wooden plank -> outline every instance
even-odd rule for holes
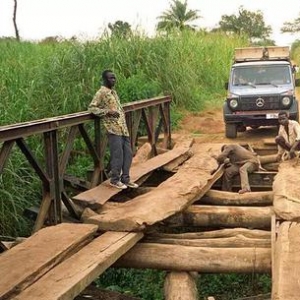
[[[114,266],[118,267],[135,268],[147,268],[163,270],[178,271],[196,271],[200,273],[228,273],[232,272],[241,273],[271,273],[271,249],[265,248],[210,248],[196,247],[177,245],[171,245],[147,243],[138,243],[118,260]]]
[[[141,233],[107,232],[94,240],[78,252],[54,268],[46,274],[39,280],[13,299],[23,300],[27,299],[34,300],[58,300],[56,299],[67,300],[73,299],[82,291],[94,280],[108,268],[120,257],[136,244],[144,235]]]
[[[273,185],[274,198],[273,202],[274,210],[277,216],[284,220],[293,220],[296,218],[300,218],[300,186],[299,182],[300,174],[300,164],[297,164],[297,159],[294,159],[286,161],[280,163],[278,173],[275,178]]]
[[[84,224],[59,224],[59,225],[48,227],[40,230],[22,243],[3,253],[0,257],[0,299],[7,299],[26,287],[31,284],[56,265],[81,247],[91,239],[97,230],[96,226]]]
[[[192,149],[195,153],[192,158],[185,162],[185,164],[181,167],[177,173],[161,184],[155,189],[146,194],[137,197],[124,203],[120,203],[117,207],[113,207],[105,205],[101,209],[98,216],[93,216],[84,222],[97,224],[101,230],[128,231],[136,231],[143,230],[145,227],[161,221],[174,214],[186,208],[197,199],[205,194],[211,187],[216,180],[221,177],[223,173],[223,169],[219,169],[215,174],[211,175],[212,170],[216,169],[217,165],[216,161],[211,155],[220,151],[220,145],[207,145]]]
[[[274,271],[272,278],[273,285],[272,286],[272,299],[281,300],[299,300],[300,288],[299,282],[300,274],[300,224],[295,222],[283,222],[279,227],[279,231],[277,239],[275,243]]]
[[[156,156],[147,160],[140,164],[133,165],[130,171],[131,181],[136,182],[141,179],[146,175],[178,158],[178,157],[183,156],[188,152],[190,148],[187,143],[182,147],[178,147],[167,152]],[[99,208],[113,196],[121,191],[109,185],[109,180],[107,180],[102,183],[96,187],[84,192],[77,195],[72,198],[74,202],[82,206],[87,207],[87,206],[95,209]]]
[[[193,152],[190,150],[185,153],[185,154],[181,156],[169,163],[163,166],[163,168],[165,171],[174,172],[178,171],[179,166],[193,155]],[[194,139],[186,137],[187,136],[180,136],[176,138],[176,142],[173,148],[174,149],[183,147],[189,147],[189,148],[193,145],[194,141]]]

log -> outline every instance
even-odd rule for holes
[[[149,242],[161,244],[180,245],[197,247],[220,248],[248,248],[252,247],[263,248],[271,248],[271,239],[259,239],[247,238],[241,235],[234,236],[236,237],[223,238],[201,239],[186,239],[166,238],[152,239],[146,238],[144,242]]]
[[[196,284],[195,279],[192,275],[187,272],[172,272],[168,273],[165,279],[164,286],[164,299],[167,300],[198,300],[199,298]]]
[[[141,183],[155,170],[183,155],[189,151],[189,147],[181,147],[167,152],[149,159],[143,163],[132,166],[130,171],[131,181]],[[77,195],[72,198],[75,203],[84,207],[89,207],[93,209],[97,209],[102,207],[110,198],[121,191],[109,185],[109,180],[107,180],[102,183],[96,187],[86,191]]]
[[[132,162],[132,166],[137,165],[146,161],[151,158],[152,150],[151,144],[148,142],[146,142],[139,148],[133,158]]]
[[[270,155],[264,155],[258,156],[259,159],[262,165],[269,163],[273,163],[277,162],[277,154],[272,154]]]
[[[66,223],[44,228],[34,234],[25,241],[5,252],[0,257],[0,299],[8,299],[34,282],[56,265],[80,249],[93,238],[97,230],[96,226],[84,224],[69,224]]]
[[[131,233],[107,232],[94,240],[78,252],[51,270],[40,279],[29,287],[15,298],[15,300],[27,299],[34,300],[58,300],[56,299],[65,300],[73,299],[110,266],[139,240],[144,235],[141,233]]]
[[[263,239],[270,239],[271,234],[270,231],[262,230],[257,230],[242,228],[233,228],[231,229],[225,229],[208,231],[198,232],[176,233],[167,234],[165,233],[153,233],[147,235],[147,239],[169,238],[184,239],[198,239],[225,238],[234,237],[238,235],[241,235],[248,238]]]
[[[295,300],[299,299],[300,289],[299,283],[300,271],[299,267],[300,261],[300,224],[295,222],[283,222],[279,227],[278,237],[275,243],[274,264],[274,274],[272,274],[272,299],[277,300]]]
[[[193,154],[193,152],[194,151],[190,150],[185,153],[185,154],[181,156],[169,163],[163,166],[163,168],[165,171],[174,172],[178,171],[178,167],[185,161],[190,158]],[[194,140],[189,137],[183,136],[176,138],[176,142],[173,148],[174,149],[182,147],[183,144],[184,146],[185,147],[192,147]]]
[[[226,226],[228,228],[241,227],[261,229],[271,229],[271,216],[273,212],[272,207],[231,207],[202,205],[192,205],[185,211],[167,219],[163,224],[174,227],[183,226],[191,226],[215,228]]]
[[[241,194],[230,192],[216,190],[210,189],[205,195],[205,196],[199,199],[199,203],[203,204],[218,205],[242,205],[257,206],[272,205],[273,201],[273,191],[255,192]]]
[[[274,199],[273,203],[275,212],[277,216],[284,220],[294,220],[300,217],[300,186],[299,182],[300,174],[300,164],[297,164],[297,159],[285,161],[280,163],[278,173],[275,177],[273,184]]]
[[[162,169],[169,172],[177,172],[181,164],[190,158],[193,154],[194,153],[190,150],[189,150],[181,156],[177,158],[171,162],[165,165]]]
[[[165,270],[176,271],[196,271],[200,273],[230,273],[234,272],[239,273],[270,273],[271,269],[271,249],[263,248],[207,248],[160,244],[138,243],[116,262],[114,266],[118,267],[135,268],[145,268]]]
[[[161,184],[154,190],[146,194],[137,197],[129,201],[122,203],[116,208],[112,208],[104,205],[100,211],[98,216],[91,217],[86,222],[98,225],[100,230],[123,231],[138,231],[143,230],[147,227],[161,221],[178,212],[186,208],[197,199],[205,194],[211,187],[216,180],[220,178],[224,171],[221,168],[211,176],[211,172],[217,167],[217,163],[210,155],[219,150],[219,145],[206,145],[207,149],[201,146],[201,151],[195,152],[194,156],[190,159],[181,167],[177,173]]]

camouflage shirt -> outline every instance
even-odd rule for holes
[[[97,92],[91,102],[88,108],[88,111],[100,117],[102,122],[108,133],[123,136],[129,136],[128,128],[126,123],[125,114],[116,91],[108,88],[104,86],[102,86]],[[106,115],[109,110],[118,111],[119,113],[119,118],[110,117]]]

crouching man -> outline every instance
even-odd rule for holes
[[[275,139],[275,141],[278,147],[278,151],[277,158],[278,161],[282,160],[291,159],[296,156],[295,151],[300,151],[300,125],[297,121],[289,120],[289,114],[285,111],[281,111],[278,115],[279,128],[278,135]]]
[[[251,173],[259,169],[259,161],[257,155],[238,144],[231,144],[227,145],[223,145],[221,149],[221,155],[214,157],[220,165],[224,163],[225,169],[223,176],[222,186],[222,190],[227,191],[232,191],[232,181],[234,176],[240,174],[241,188],[237,193],[242,194],[252,191],[251,190],[249,183],[248,173]]]

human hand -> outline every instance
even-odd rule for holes
[[[118,118],[120,115],[121,114],[117,111],[111,110],[107,112],[107,116],[115,118]]]
[[[276,161],[281,161],[282,157],[282,155],[281,154],[277,154],[276,159]]]
[[[224,163],[225,168],[227,168],[231,166],[231,163],[229,158],[225,158]]]

